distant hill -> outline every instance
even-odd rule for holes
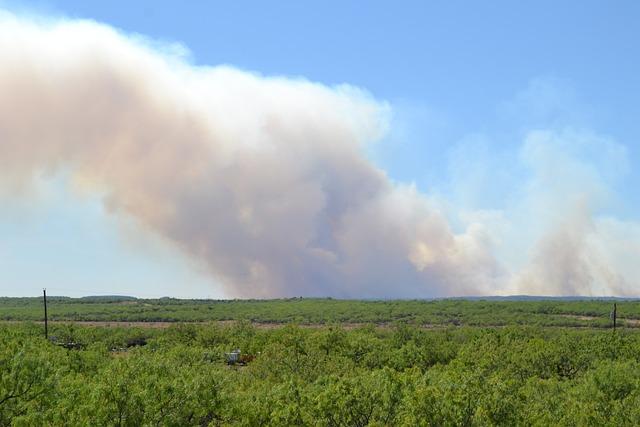
[[[225,299],[199,299],[170,297],[166,296],[158,298],[141,298],[124,295],[92,295],[80,297],[72,297],[53,295],[48,295],[48,300],[54,300],[85,303],[101,303],[135,301],[151,301],[168,303],[205,302],[256,302],[310,300],[361,301],[436,301],[449,300],[478,301],[558,301],[639,301],[640,297],[590,296],[553,296],[531,295],[485,296],[470,296],[419,298],[349,298],[315,297],[272,298],[268,299],[257,298]],[[43,296],[29,297],[8,297],[0,296],[0,300],[12,300],[16,302],[20,300],[28,301],[34,299],[41,299]]]
[[[625,297],[603,296],[547,296],[525,295],[512,295],[510,296],[474,296],[458,297],[444,298],[447,299],[458,299],[474,301],[480,300],[497,301],[604,301],[634,301],[640,299],[639,297]]]
[[[84,296],[77,299],[83,302],[98,302],[102,303],[115,302],[132,301],[136,301],[137,299],[136,297],[119,295],[97,295],[93,296]]]

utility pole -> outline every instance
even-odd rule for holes
[[[46,289],[45,287],[43,290],[44,315],[44,320],[45,334],[45,338],[48,339],[48,323],[47,308]]]
[[[617,312],[617,306],[615,302],[610,316],[613,322],[613,326],[614,332],[616,328]]]

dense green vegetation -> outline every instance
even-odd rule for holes
[[[262,323],[281,323],[296,322],[301,324],[350,323],[391,323],[400,321],[418,325],[447,325],[490,326],[519,325],[608,327],[610,323],[609,316],[613,302],[605,300],[538,300],[508,301],[451,299],[447,300],[409,300],[375,301],[320,299],[242,300],[195,300],[161,299],[151,300],[116,297],[84,298],[78,299],[55,297],[49,299],[49,318],[55,320],[90,321],[170,321],[195,322],[219,320],[246,320]],[[43,315],[42,298],[0,298],[0,320],[41,320]],[[635,326],[640,318],[640,303],[635,301],[618,301],[618,315],[625,326]]]
[[[633,301],[617,301],[621,328],[612,331],[609,316],[612,300],[464,300],[360,301],[317,299],[211,301],[109,297],[75,299],[58,297],[49,298],[49,318],[60,321],[173,321],[166,328],[83,326],[77,323],[51,322],[49,341],[43,337],[42,319],[41,298],[0,298],[0,347],[0,425],[95,425],[118,426],[159,425],[317,425],[321,426],[472,425],[640,425],[640,330],[634,328],[640,318],[640,303]],[[248,364],[228,366],[225,354],[240,348]]]
[[[31,323],[0,325],[0,425],[100,425],[111,426],[166,425],[317,425],[321,426],[408,425],[640,425],[640,332],[633,329],[550,328],[515,326],[497,328],[459,327],[428,329],[399,324],[388,328],[363,327],[347,329],[332,324],[318,328],[301,328],[294,325],[262,330],[245,321],[228,325],[212,324],[176,324],[166,329],[106,328],[56,324],[50,330],[58,345],[43,339],[42,325]],[[247,366],[227,366],[224,353],[236,348],[256,356]]]

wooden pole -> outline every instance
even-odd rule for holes
[[[614,303],[613,314],[613,328],[615,331],[616,327],[616,323],[617,311],[617,307],[616,303]]]
[[[48,323],[47,308],[46,289],[43,289],[43,293],[44,313],[44,318],[45,334],[45,338],[48,339]]]

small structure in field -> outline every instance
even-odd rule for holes
[[[238,349],[236,349],[228,353],[225,353],[227,364],[232,365],[236,364],[239,360],[241,355],[241,351]]]
[[[250,362],[254,360],[255,356],[250,354],[243,354],[238,348],[228,353],[225,353],[226,359],[228,365],[238,365],[245,366]]]

